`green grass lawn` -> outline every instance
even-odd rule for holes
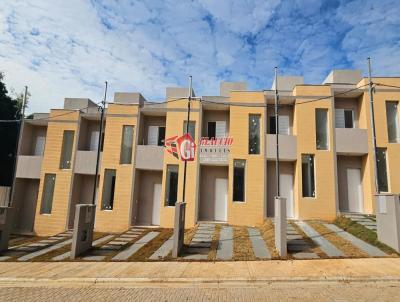
[[[359,238],[364,241],[369,243],[377,247],[388,254],[394,256],[400,256],[393,249],[386,245],[378,241],[376,233],[360,224],[357,223],[348,218],[342,216],[337,218],[334,222],[336,225],[349,233]]]

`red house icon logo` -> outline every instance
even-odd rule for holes
[[[176,136],[175,136],[168,138],[165,142],[165,147],[167,148],[167,152],[168,152],[178,159],[182,160],[183,161],[194,161],[195,157],[196,149],[196,144],[193,139],[189,133],[187,133],[180,137]]]

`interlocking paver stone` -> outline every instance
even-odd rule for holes
[[[337,248],[335,246],[322,236],[314,229],[304,221],[297,221],[296,223],[303,231],[306,235],[318,245],[324,253],[330,257],[345,257],[344,253]]]
[[[167,257],[170,252],[171,252],[173,245],[173,236],[171,236],[167,241],[163,243],[159,249],[151,255],[149,259],[154,260],[162,259],[163,258]]]
[[[228,260],[232,259],[233,255],[233,231],[232,227],[224,226],[221,230],[218,244],[216,258],[220,260]]]
[[[248,231],[252,245],[255,257],[262,259],[271,259],[271,256],[263,238],[262,238],[260,233],[258,229],[252,228],[248,228]]]
[[[105,236],[100,238],[96,240],[91,244],[94,246],[99,245],[107,241],[108,240],[112,239],[115,236],[113,235],[107,235]],[[60,255],[56,256],[51,259],[54,261],[59,261],[64,260],[70,257],[70,252],[67,252]]]
[[[52,251],[56,250],[69,244],[71,244],[72,240],[73,239],[69,239],[65,241],[64,241],[40,250],[23,256],[17,259],[19,261],[25,261],[30,260],[37,257],[45,254]]]
[[[126,260],[133,255],[141,248],[148,243],[157,236],[158,236],[159,232],[158,232],[153,231],[148,233],[133,244],[113,257],[112,260]]]
[[[333,224],[330,224],[324,223],[324,226],[334,232],[339,236],[348,241],[364,252],[371,256],[376,257],[382,256],[386,256],[388,255],[376,247],[356,237]]]

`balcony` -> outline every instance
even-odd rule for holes
[[[363,155],[368,153],[368,135],[366,129],[352,128],[336,128],[335,131],[336,137],[335,135],[336,143],[336,150],[337,154],[342,155]]]
[[[136,152],[136,168],[139,169],[146,170],[161,171],[163,170],[164,152],[164,146],[146,145],[138,145]]]
[[[16,173],[16,177],[19,178],[40,179],[40,175],[42,162],[43,160],[43,156],[39,155],[19,155],[18,158],[18,163]]]
[[[281,133],[278,137],[279,141],[279,156],[280,160],[287,161],[295,161],[297,158],[297,137],[293,135],[281,135]],[[266,152],[267,160],[276,160],[276,134],[266,134],[266,141],[267,147],[266,145],[267,150]]]
[[[97,151],[88,151],[78,150],[76,154],[75,165],[74,173],[81,174],[94,175],[95,173],[96,167]]]

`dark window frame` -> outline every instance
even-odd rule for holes
[[[75,135],[75,131],[73,130],[64,130],[63,133],[62,147],[61,148],[60,161],[59,168],[65,170],[71,169],[72,163],[72,158],[74,143]],[[70,143],[66,140],[71,139]]]
[[[316,198],[316,179],[315,175],[316,171],[315,166],[315,155],[313,154],[302,154],[301,162],[302,184],[302,197],[305,198]],[[310,167],[305,168],[305,164],[308,164],[304,162],[305,158],[309,161],[311,159],[312,159],[312,163]],[[309,178],[311,182],[308,184],[306,184],[305,179],[307,179]]]
[[[43,183],[42,194],[41,207],[40,214],[43,214],[50,215],[52,211],[52,207],[54,198],[54,194],[56,181],[56,174],[52,173],[46,173],[44,177]],[[48,180],[50,177],[54,177],[52,185],[49,192],[49,190],[47,190],[48,183],[49,185]],[[46,198],[50,198],[50,201],[46,200]]]
[[[233,197],[232,195],[233,202],[246,202],[246,170],[247,172],[246,165],[246,160],[242,159],[235,159],[233,162]],[[240,167],[239,164],[243,164],[243,167]]]
[[[178,198],[179,178],[179,165],[167,165],[166,174],[166,178],[165,185],[166,183],[165,196],[165,206],[169,206],[171,207],[175,206],[176,203]],[[174,185],[173,190],[171,190],[171,185]],[[170,177],[173,175],[173,178]]]
[[[260,155],[261,151],[261,114],[249,114],[248,119],[248,154],[253,155]],[[254,124],[252,124],[256,121],[257,121],[256,126],[259,129],[255,128],[254,130]],[[252,118],[254,118],[257,120],[252,120]]]

